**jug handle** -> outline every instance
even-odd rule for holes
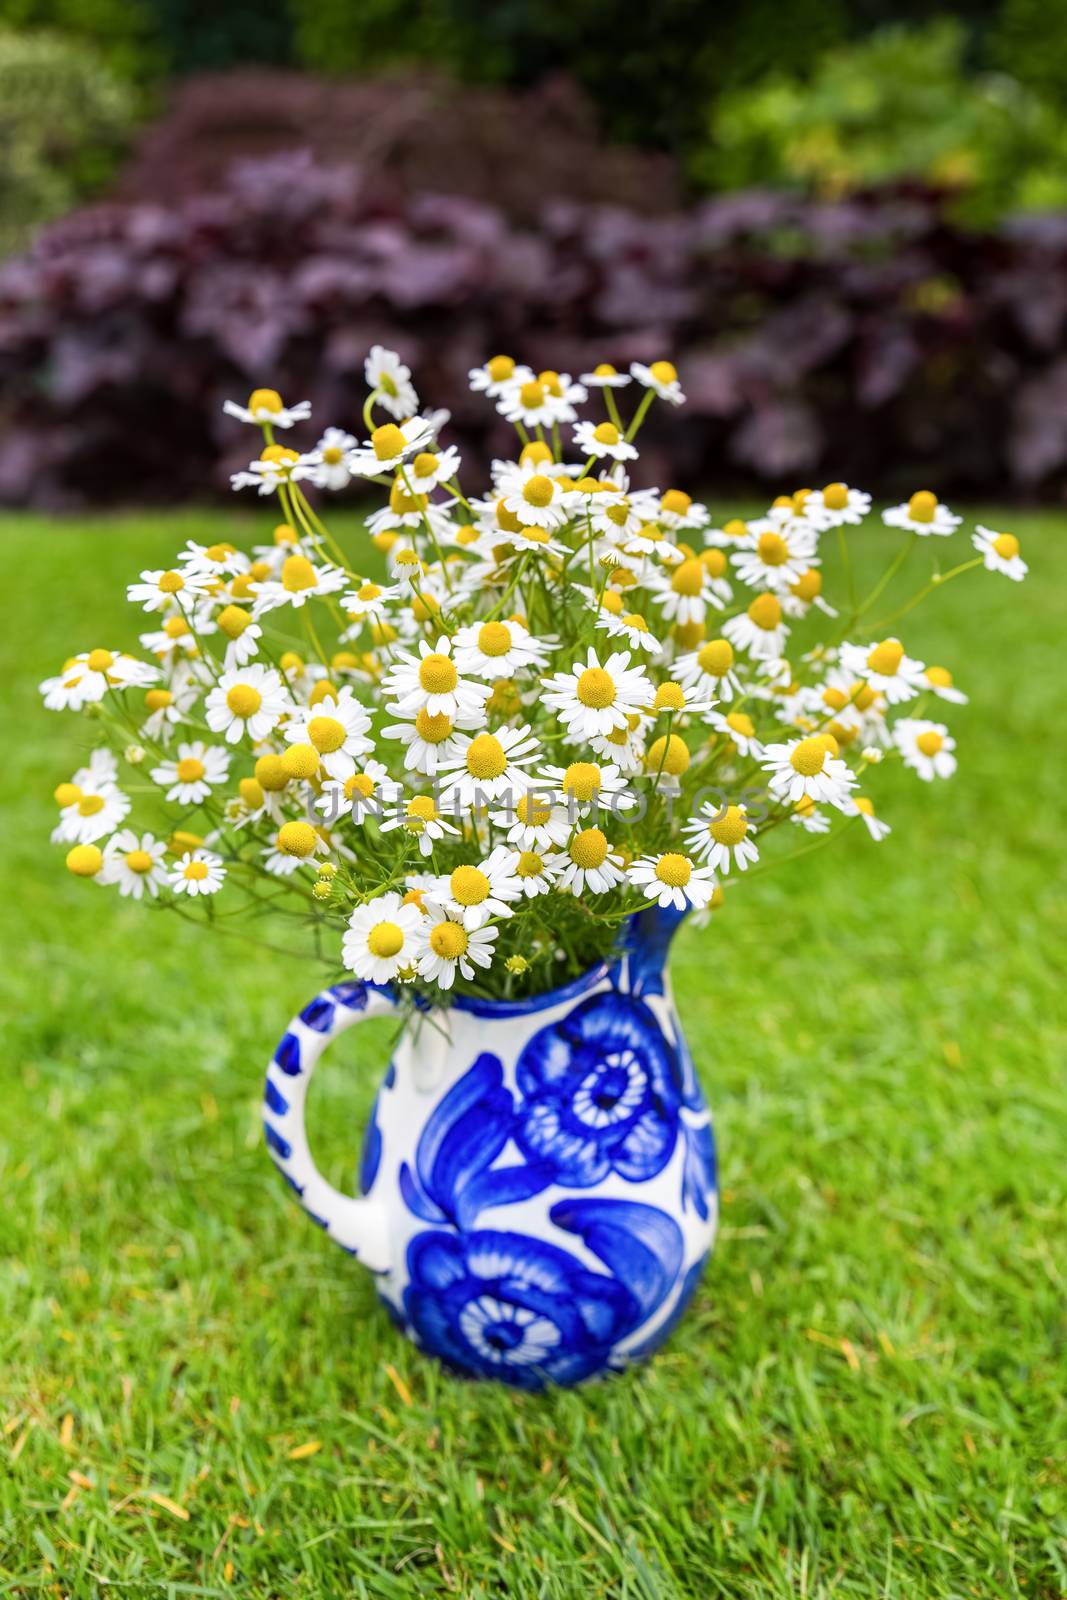
[[[341,983],[325,990],[293,1019],[269,1063],[264,1088],[264,1132],[269,1153],[309,1215],[345,1250],[353,1254],[372,1271],[386,1271],[391,1264],[387,1207],[379,1200],[345,1195],[327,1182],[317,1170],[309,1148],[305,1125],[305,1101],[313,1072],[327,1045],[358,1021],[388,1013],[396,1007],[391,991],[369,983]]]

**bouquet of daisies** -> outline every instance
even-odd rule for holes
[[[972,557],[927,580],[908,604],[878,619],[878,600],[918,544],[940,546],[961,521],[926,490],[882,514],[889,562],[870,594],[855,592],[848,542],[870,517],[870,496],[840,482],[778,498],[764,517],[717,526],[684,490],[633,487],[639,429],[651,406],[680,407],[685,397],[673,365],[599,366],[579,380],[496,356],[469,379],[515,430],[514,458],[495,461],[483,496],[462,485],[460,452],[446,441],[448,414],[421,412],[410,371],[379,346],[367,358],[362,438],[330,427],[310,450],[284,444],[311,409],[263,388],[226,412],[262,436],[262,450],[232,481],[271,504],[270,530],[251,548],[189,542],[168,569],[141,572],[126,597],[143,617],[139,655],[99,646],[75,655],[42,688],[46,706],[86,718],[91,752],[54,794],[69,871],[129,898],[238,931],[253,918],[293,917],[323,960],[369,981],[400,983],[441,1004],[450,990],[503,997],[550,989],[612,953],[631,914],[651,904],[713,916],[728,880],[793,831],[827,837],[857,825],[877,842],[889,833],[868,792],[874,767],[895,758],[928,782],[954,772],[954,742],[940,712],[964,699],[946,668],[916,660],[890,626],[936,586],[978,565],[1017,580],[1027,572],[1014,535],[978,527]],[[357,480],[380,487],[384,503],[345,541],[329,530],[324,503]],[[842,595],[824,594],[821,549],[829,537],[839,546]]]

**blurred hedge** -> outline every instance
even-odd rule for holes
[[[396,181],[291,156],[239,168],[215,190],[162,205],[107,205],[87,209],[47,229],[31,253],[0,267],[0,497],[11,504],[198,499],[240,461],[249,439],[222,416],[222,401],[265,383],[315,403],[316,419],[357,428],[364,352],[375,340],[396,345],[417,370],[426,398],[454,409],[454,431],[469,453],[484,457],[501,437],[490,409],[466,391],[466,369],[502,348],[541,367],[580,372],[594,359],[675,358],[690,398],[667,468],[652,429],[642,469],[724,487],[844,476],[890,494],[924,483],[940,491],[1000,495],[1008,484],[1061,493],[1067,481],[1067,220],[1047,220],[973,233],[952,222],[938,193],[881,191],[834,203],[756,192],[715,199],[686,213],[650,217],[620,208],[546,202],[534,229],[462,196],[406,195]]]

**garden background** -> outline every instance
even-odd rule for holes
[[[9,843],[0,871],[8,913],[0,1354],[0,1594],[615,1596],[1059,1597],[1067,1592],[1063,1401],[1065,926],[1057,874],[1067,759],[1058,733],[1067,581],[1067,2],[1011,0],[937,9],[862,0],[753,0],[748,4],[421,0],[269,0],[222,7],[189,0],[0,0],[0,532],[15,600],[0,642],[9,732]],[[842,476],[894,501],[922,485],[1020,535],[1032,575],[1021,589],[979,572],[915,622],[915,653],[951,664],[972,702],[952,714],[962,770],[932,796],[902,772],[885,775],[886,844],[794,866],[744,886],[706,935],[682,934],[675,983],[716,1117],[724,1191],[721,1243],[692,1313],[652,1366],[594,1391],[536,1399],[450,1381],[393,1334],[366,1280],[290,1206],[262,1156],[257,1112],[262,1062],[316,971],[110,903],[106,915],[47,846],[51,788],[73,763],[69,730],[41,711],[35,685],[72,651],[113,636],[127,577],[168,562],[183,539],[257,534],[267,519],[226,500],[243,439],[220,405],[266,383],[344,426],[357,416],[369,344],[399,348],[474,469],[500,442],[465,372],[501,348],[541,369],[671,357],[691,398],[667,435],[650,430],[642,470],[707,495],[717,517],[753,511],[778,491]],[[316,1088],[312,1115],[325,1171],[347,1183],[382,1044],[369,1029]]]

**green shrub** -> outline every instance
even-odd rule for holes
[[[162,67],[162,59],[154,43],[156,32],[149,7],[152,0],[0,0],[0,31],[47,32],[86,46],[116,76],[127,83],[141,85],[157,76]]]
[[[25,243],[37,226],[69,209],[80,198],[95,192],[109,179],[133,121],[130,93],[87,47],[55,35],[0,32],[0,142],[5,158],[0,168],[0,254],[7,254]]]
[[[944,18],[921,27],[886,29],[861,43],[831,50],[818,61],[809,79],[772,75],[750,90],[727,92],[713,104],[708,119],[708,139],[690,163],[693,176],[713,189],[784,183],[831,195],[910,176],[959,190],[962,210],[983,221],[1010,209],[1061,205],[1067,202],[1067,121],[1038,95],[1006,75],[968,76],[965,61],[966,32],[958,22]]]

